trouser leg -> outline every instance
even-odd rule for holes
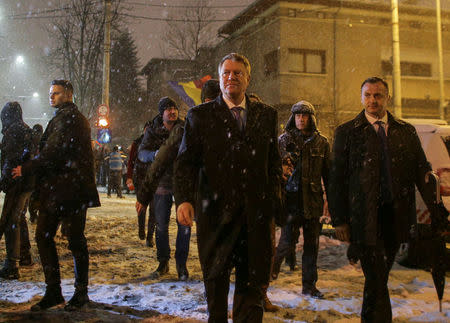
[[[74,263],[75,281],[74,285],[76,289],[83,289],[87,288],[88,284],[89,262],[89,256],[86,237],[85,237],[84,233],[86,218],[86,208],[81,208],[81,207],[71,212],[70,217],[67,222],[67,235],[70,249],[72,253]]]
[[[169,226],[170,214],[172,203],[172,194],[167,194],[161,195],[156,193],[154,196],[155,211],[156,227],[156,236],[157,258],[159,262],[168,261],[170,258],[169,233],[168,230]]]
[[[155,213],[155,209],[153,199],[149,206],[148,216],[147,233],[147,241],[151,241],[153,239],[154,231],[155,233],[156,224]]]
[[[23,210],[20,215],[20,259],[28,260],[31,256],[30,252],[31,246],[30,242],[29,237],[28,225],[26,219],[27,203],[26,203]]]
[[[45,281],[48,286],[60,285],[60,271],[58,257],[54,237],[60,220],[57,214],[53,213],[41,208],[39,211],[35,237],[45,277]]]
[[[228,294],[229,290],[230,270],[226,270],[213,279],[204,279],[204,283],[206,294],[208,310],[209,315],[208,320],[209,323],[228,323]]]
[[[311,287],[315,286],[318,278],[317,269],[317,262],[319,246],[319,236],[321,225],[318,218],[313,219],[305,219],[303,222],[303,231],[304,243],[302,259],[302,281],[303,287]]]
[[[185,266],[186,264],[189,252],[191,232],[191,227],[189,226],[185,226],[178,224],[178,220],[177,222],[178,228],[177,232],[175,257],[177,266]]]

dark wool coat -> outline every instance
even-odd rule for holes
[[[223,98],[220,96],[214,100],[193,108],[187,114],[184,134],[175,166],[174,180],[175,186],[175,200],[177,205],[189,201],[194,207],[197,218],[197,229],[199,256],[205,279],[214,279],[231,262],[230,256],[243,226],[247,227],[249,281],[258,285],[268,283],[272,251],[270,229],[272,218],[280,204],[281,161],[277,140],[277,114],[274,109],[262,103],[252,102],[247,98],[247,118],[244,134],[239,131],[237,123]]]
[[[39,153],[36,158],[24,164],[22,168],[22,174],[37,173],[39,186],[39,199],[42,206],[54,211],[70,207],[93,207],[100,206],[100,203],[94,177],[94,162],[90,136],[91,130],[88,120],[83,116],[74,103],[66,102],[58,107],[54,117],[50,121],[41,139]]]
[[[286,127],[286,131],[279,138],[279,144],[281,156],[286,157],[293,153],[298,155],[301,151],[302,157],[301,172],[302,170],[301,184],[303,212],[304,219],[320,218],[323,214],[323,206],[324,202],[322,184],[321,180],[323,179],[324,185],[327,188],[329,175],[330,150],[330,146],[326,137],[322,136],[317,130],[313,132],[312,136],[304,140],[300,131],[295,127]]]
[[[176,158],[183,135],[184,129],[184,124],[178,121],[171,130],[168,138],[159,148],[158,153],[155,159],[144,175],[142,182],[142,188],[137,191],[137,200],[144,205],[148,205],[158,186],[160,180],[165,173],[173,174],[173,165]]]
[[[32,138],[32,130],[23,121],[19,121],[12,124],[6,129],[5,129],[1,144],[1,188],[5,193],[14,185],[20,185],[20,192],[32,191],[34,184],[34,176],[29,176],[12,179],[12,175],[11,173],[12,169],[22,164],[31,158],[35,149]]]
[[[377,220],[380,195],[380,182],[381,148],[376,131],[368,121],[363,110],[355,119],[341,125],[336,129],[332,157],[332,164],[328,194],[329,209],[334,226],[349,224],[351,228],[351,238],[352,242],[375,245],[377,236]],[[415,191],[416,184],[425,201],[429,206],[433,204],[432,192],[425,184],[425,174],[432,169],[427,161],[416,132],[413,126],[395,117],[388,112],[388,132],[387,139],[391,165],[395,217],[393,221],[394,229],[398,243],[407,241],[412,227],[416,222]]]

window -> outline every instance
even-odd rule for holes
[[[299,49],[289,49],[288,64],[290,72],[310,73],[321,74],[326,74],[325,63],[325,51],[321,50]]]
[[[278,74],[278,50],[273,50],[264,56],[264,74],[267,76],[275,75]]]
[[[431,63],[405,62],[401,62],[400,65],[401,71],[401,75],[406,76],[413,76],[432,77]],[[382,61],[382,71],[384,75],[392,75],[392,63],[389,61]]]

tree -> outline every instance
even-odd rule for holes
[[[183,10],[179,10],[174,14],[170,15],[168,22],[167,20],[168,28],[165,37],[167,44],[168,50],[174,50],[178,58],[194,60],[198,57],[200,48],[208,46],[212,44],[212,23],[215,17],[213,9],[207,6],[207,0],[199,0],[195,1],[195,5],[187,6]]]
[[[75,100],[82,112],[89,117],[101,101],[102,67],[104,31],[104,25],[105,21],[104,12],[103,1],[77,0],[64,1],[64,15],[55,17],[52,23],[52,30],[48,30],[55,40],[55,46],[48,55],[47,60],[49,67],[62,73],[65,78],[71,80],[75,89]],[[113,1],[112,18],[112,24],[117,23],[120,0]]]
[[[125,30],[119,30],[113,34],[111,58],[111,72],[110,76],[111,84],[110,99],[111,111],[110,115],[111,119],[111,127],[114,138],[123,138],[132,139],[142,131],[142,127],[144,123],[140,118],[144,113],[143,108],[142,98],[144,94],[140,86],[139,77],[139,64],[136,45],[129,31]]]

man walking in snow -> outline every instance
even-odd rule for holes
[[[40,141],[39,155],[35,158],[12,170],[13,177],[25,176],[31,174],[38,174],[40,207],[36,230],[36,240],[45,277],[46,289],[44,297],[36,304],[31,307],[32,311],[43,310],[65,302],[61,290],[61,282],[58,256],[54,239],[59,223],[65,221],[68,244],[74,258],[75,286],[75,293],[66,306],[65,310],[73,310],[81,307],[89,302],[88,293],[88,281],[89,257],[86,238],[84,234],[87,208],[100,206],[98,194],[95,183],[93,151],[91,145],[89,122],[81,113],[73,102],[73,86],[68,80],[54,80],[51,84],[49,95],[51,106],[57,109],[55,115],[50,121]]]
[[[280,204],[281,160],[277,143],[277,114],[274,109],[262,103],[250,101],[246,93],[250,79],[251,67],[247,58],[239,54],[232,53],[225,56],[221,61],[218,68],[221,93],[216,99],[193,108],[189,110],[186,119],[185,128],[175,167],[175,198],[177,206],[177,220],[184,225],[192,225],[195,211],[197,219],[197,233],[200,263],[202,268],[209,312],[209,322],[221,323],[228,321],[228,295],[231,271],[234,266],[236,275],[233,308],[233,320],[237,322],[261,322],[263,317],[263,286],[268,286],[269,280],[272,254],[271,231],[272,218]]]

